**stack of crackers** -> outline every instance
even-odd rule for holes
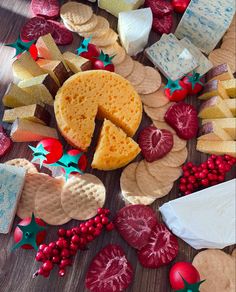
[[[106,191],[102,182],[95,176],[91,174],[85,174],[81,176],[72,176],[66,181],[61,177],[55,178],[43,173],[39,173],[34,165],[25,159],[19,159],[9,160],[6,164],[25,168],[27,172],[25,182],[17,210],[17,215],[22,219],[32,216],[31,215],[34,211],[35,216],[40,218],[50,225],[61,225],[67,223],[72,219],[81,220],[86,220],[96,215],[97,213],[97,209],[104,206],[106,195]]]

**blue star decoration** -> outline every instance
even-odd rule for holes
[[[46,158],[46,155],[50,153],[45,149],[41,143],[40,143],[35,147],[29,145],[29,147],[33,152],[33,157],[32,162],[33,162],[39,159],[40,163],[40,168],[42,167],[43,163]]]
[[[5,46],[9,46],[10,47],[15,48],[16,52],[15,51],[15,56],[13,58],[26,51],[29,51],[30,47],[35,43],[35,40],[27,42],[22,41],[20,37],[21,36],[19,36],[16,42],[8,44],[5,44]]]
[[[45,230],[45,227],[38,225],[36,221],[35,222],[35,217],[33,213],[32,212],[31,222],[27,225],[26,226],[18,225],[16,226],[19,227],[22,232],[22,239],[17,243],[13,246],[12,251],[26,244],[30,245],[36,250],[38,250],[37,241],[36,243],[37,235],[38,233]]]
[[[183,280],[184,284],[184,288],[179,290],[174,291],[177,292],[200,292],[199,288],[200,286],[205,280],[203,280],[193,284],[190,284],[181,276]]]
[[[183,89],[182,88],[180,84],[179,85],[179,80],[176,80],[174,81],[170,79],[168,79],[168,82],[166,86],[165,87],[165,88],[169,88],[171,92],[172,95],[174,92],[174,91],[179,90]]]
[[[91,37],[88,38],[83,40],[80,46],[76,51],[78,55],[79,55],[84,52],[88,52],[88,46],[91,40]]]

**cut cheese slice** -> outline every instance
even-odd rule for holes
[[[75,54],[71,52],[68,51],[63,53],[63,57],[68,66],[73,73],[77,73],[83,71],[91,70],[92,68],[92,62],[89,60]]]
[[[97,147],[94,156],[92,163],[92,167],[97,169],[104,170],[111,170],[116,169],[122,167],[126,165],[130,162],[139,154],[140,150],[139,146],[132,138],[128,137],[125,132],[121,129],[117,127],[109,121],[105,120],[101,131]]]
[[[10,83],[6,92],[4,96],[3,97],[2,101],[5,107],[6,106],[12,108],[31,104],[40,103],[40,100],[36,97],[35,96],[28,93],[19,87],[15,84],[14,83]]]
[[[233,115],[230,110],[227,106],[223,101],[220,96],[213,96],[208,100],[203,103],[200,108],[199,115],[197,115],[201,118],[206,118],[204,119],[211,118],[224,118],[228,117],[229,118],[233,117]]]
[[[226,154],[236,157],[236,141],[214,141],[198,140],[196,149],[201,152],[209,154],[223,155]]]
[[[200,129],[198,140],[204,140],[219,141],[217,140],[226,141],[231,141],[232,139],[232,138],[225,130],[220,127],[214,122],[207,122],[209,123],[205,123]]]
[[[222,84],[224,88],[225,88],[227,93],[230,97],[234,97],[235,99],[236,95],[236,79],[229,79],[231,80],[226,80],[222,81]]]
[[[207,81],[213,80],[214,79],[223,81],[224,80],[234,79],[233,74],[229,66],[225,63],[217,66],[213,68],[208,72],[206,77]]]
[[[40,123],[44,125],[48,125],[50,121],[50,115],[48,111],[45,108],[38,104],[32,104],[34,105],[29,105],[7,110],[4,111],[3,119],[1,119],[5,122],[11,123],[15,121],[18,118],[25,119],[33,122]]]
[[[21,119],[16,119],[13,124],[12,127],[10,135],[13,142],[24,142],[39,141],[45,138],[53,138],[58,139],[58,135],[56,129],[52,128],[36,123],[27,120]]]
[[[209,122],[213,122],[224,130],[231,136],[233,140],[236,140],[236,118],[223,118],[221,119],[203,119],[202,122],[204,124]]]
[[[224,100],[224,102],[226,105],[230,110],[232,112],[233,116],[236,116],[236,99],[234,98],[230,98],[232,99],[228,99]]]
[[[211,97],[218,95],[223,99],[228,99],[229,97],[227,93],[220,80],[211,80],[205,85],[201,95],[197,98],[201,99],[206,100],[210,98]]]
[[[56,94],[58,89],[58,85],[56,83],[49,74],[45,74],[33,78],[31,79],[21,81],[21,82],[17,85],[27,92],[46,104],[53,105],[53,98]]]
[[[12,64],[12,67],[14,76],[15,76],[21,80],[29,79],[39,75],[45,74],[45,71],[41,68],[39,66],[31,56],[29,52],[26,51],[22,53],[19,58],[15,60]]]
[[[151,9],[149,8],[140,9],[131,11],[120,12],[118,20],[118,30],[121,43],[125,49],[128,55],[132,56],[135,55],[143,50],[147,43],[152,26],[152,22],[153,18]]]

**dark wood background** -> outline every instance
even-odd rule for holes
[[[36,271],[39,265],[34,259],[35,251],[28,251],[21,249],[11,252],[10,250],[13,244],[13,232],[7,235],[0,235],[0,292],[31,292],[74,291],[81,292],[86,291],[84,284],[85,277],[88,266],[95,254],[103,247],[109,243],[113,243],[120,244],[126,252],[127,256],[133,267],[135,272],[134,281],[127,291],[131,292],[171,292],[168,277],[168,273],[172,264],[153,270],[144,268],[138,263],[135,250],[127,245],[118,234],[116,231],[109,233],[104,233],[96,240],[89,245],[89,250],[77,254],[72,267],[68,268],[65,278],[59,278],[57,274],[57,269],[54,269],[49,278],[45,279],[42,277],[32,278],[32,274]],[[4,43],[12,43],[17,39],[21,26],[26,22],[27,18],[32,17],[29,7],[30,0],[0,0],[0,99],[1,99],[8,85],[13,80],[11,65],[14,54],[14,49],[4,46]],[[98,176],[104,183],[106,187],[107,193],[106,207],[110,208],[113,214],[125,205],[120,194],[119,179],[122,170],[105,172],[88,169],[88,171]],[[31,153],[26,143],[15,143],[9,154],[1,158],[0,162],[19,157],[32,158]],[[197,252],[181,240],[179,238],[179,253],[175,261],[191,261]],[[192,161],[198,163],[205,160],[207,156],[196,151],[196,140],[191,140],[188,144],[188,161]],[[178,196],[178,189],[176,183],[170,194],[163,198],[156,201],[152,206],[156,211],[159,218],[160,216],[158,209],[162,204]],[[97,8],[96,4],[91,4],[87,1],[79,1],[90,4],[96,13],[101,15],[108,19],[112,28],[116,29],[117,23],[117,19],[108,13]],[[73,51],[79,46],[80,40],[78,36],[74,33],[74,42],[69,46],[61,47],[62,51],[68,50]],[[47,235],[46,242],[56,239],[56,232],[58,228],[50,226],[47,230]],[[150,36],[149,45],[158,40],[160,36],[156,33],[152,32]],[[143,63],[148,65],[152,65],[142,53],[136,58]],[[151,122],[144,113],[140,129]],[[91,161],[96,143],[96,136],[88,154]],[[187,101],[193,105],[198,106],[197,98],[193,97],[189,97]],[[69,228],[78,224],[78,221],[73,220],[63,227]],[[175,15],[175,22],[173,28],[173,32],[178,22],[180,15]],[[2,119],[4,109],[2,103],[0,103],[0,118]],[[16,217],[14,223],[13,229],[20,220]],[[10,130],[10,125],[4,124],[4,127]],[[233,178],[233,172],[228,177]],[[232,247],[225,250],[230,252]],[[51,125],[55,125],[54,121]],[[66,147],[70,147],[64,143]]]

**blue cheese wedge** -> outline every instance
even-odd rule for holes
[[[145,54],[158,69],[168,78],[174,80],[181,78],[186,74],[194,70],[194,69],[200,65],[197,61],[187,48],[185,48],[173,34],[168,34],[170,35],[163,34],[160,40],[145,50]]]
[[[153,15],[152,17],[152,12],[150,8],[143,8],[145,9],[133,10],[134,11],[121,12],[119,13],[118,22],[118,29],[120,40],[128,55],[132,56],[142,51],[147,44],[152,25]]]
[[[4,164],[0,164],[0,233],[6,234],[10,232],[12,225],[16,212],[18,202],[23,188],[25,177],[25,173],[26,173],[25,169],[17,167]]]
[[[236,224],[235,203],[236,205],[235,189],[236,179],[235,179],[216,185],[177,199],[168,202],[163,205],[159,209],[162,215],[164,221],[172,232],[190,245],[195,249],[210,248],[217,248],[221,249],[225,247],[236,243],[236,235],[234,231],[236,230]]]
[[[144,4],[145,0],[98,0],[98,6],[103,9],[104,9],[113,15],[117,17],[120,12],[133,10],[137,9],[142,5]]]

